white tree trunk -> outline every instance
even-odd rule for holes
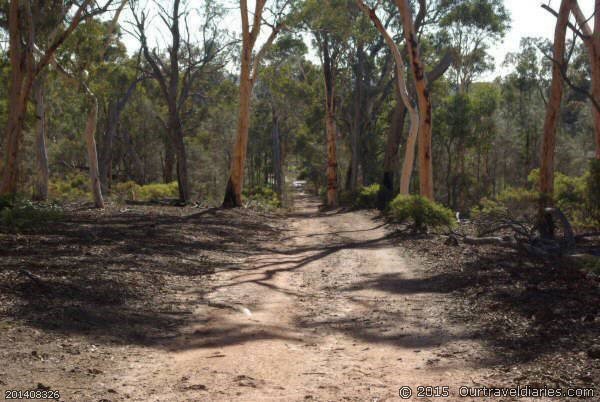
[[[415,147],[418,135],[419,125],[419,112],[413,105],[408,93],[406,82],[404,78],[404,69],[405,65],[401,53],[393,39],[387,31],[375,13],[373,9],[368,8],[362,0],[357,0],[357,4],[367,16],[371,19],[375,26],[384,38],[395,60],[397,82],[401,98],[409,114],[410,120],[410,126],[405,155],[402,168],[400,190],[400,194],[406,195],[409,194],[409,188],[415,157]]]
[[[104,208],[104,203],[102,195],[99,171],[97,150],[95,138],[95,134],[97,125],[98,105],[97,99],[92,96],[92,104],[87,119],[85,131],[85,136],[87,148],[88,158],[91,189],[94,200],[94,205],[98,208]]]

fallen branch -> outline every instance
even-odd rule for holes
[[[531,236],[526,227],[518,222],[509,222],[507,223],[503,223],[489,229],[483,231],[479,233],[479,237],[483,237],[505,229],[512,229],[515,233],[523,236],[529,239]]]
[[[514,239],[509,239],[501,237],[476,237],[466,236],[464,239],[465,244],[480,245],[490,244],[504,246],[515,247],[517,243]]]
[[[28,271],[24,269],[20,269],[18,272],[18,276],[23,276],[29,279],[39,286],[44,286],[44,283],[42,279]]]

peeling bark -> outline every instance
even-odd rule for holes
[[[242,41],[241,64],[239,95],[239,107],[237,131],[231,162],[229,178],[222,207],[242,207],[242,193],[244,177],[244,170],[247,152],[248,136],[250,121],[251,94],[261,60],[266,52],[270,47],[281,29],[280,25],[274,27],[268,39],[252,59],[252,53],[261,29],[263,11],[267,0],[256,0],[252,28],[249,23],[247,0],[240,0],[240,6],[242,25]]]
[[[37,62],[34,57],[35,41],[35,26],[29,2],[11,1],[9,5],[8,16],[9,49],[11,69],[11,80],[8,101],[8,118],[6,127],[4,164],[0,184],[0,195],[14,194],[17,190],[18,174],[18,159],[23,136],[24,120],[27,113],[27,103],[33,84],[37,77],[45,68],[53,58],[56,51],[73,31],[77,28],[83,17],[84,11],[92,2],[91,0],[84,0],[77,8],[66,28],[61,23],[49,36],[52,40],[45,52],[41,56]],[[23,32],[22,26],[26,26],[27,32]]]
[[[335,78],[332,59],[330,53],[328,39],[324,38],[322,42],[323,62],[323,67],[325,86],[325,113],[327,152],[327,205],[332,208],[338,206],[338,183],[337,160],[337,150],[336,139],[337,131],[335,117],[336,106],[335,99]]]
[[[85,135],[88,157],[90,179],[91,181],[91,189],[94,200],[94,205],[98,208],[104,208],[104,203],[102,195],[99,172],[97,151],[95,138],[95,134],[97,125],[98,107],[98,103],[96,98],[92,96],[91,98],[92,102],[86,124]]]
[[[420,194],[428,199],[433,200],[434,196],[433,184],[432,149],[431,141],[432,131],[432,106],[425,71],[425,67],[420,54],[419,44],[418,44],[410,5],[408,0],[396,0],[396,4],[400,12],[408,54],[418,100],[419,119],[418,138],[419,160],[419,174]]]
[[[371,20],[380,33],[382,34],[394,58],[396,66],[396,86],[402,101],[410,117],[410,126],[405,157],[403,162],[400,189],[400,193],[405,195],[409,193],[409,188],[412,171],[414,164],[414,153],[415,145],[418,136],[420,119],[419,118],[419,113],[413,105],[409,95],[404,76],[404,61],[400,52],[392,37],[387,31],[375,13],[375,9],[369,9],[362,0],[357,0],[358,5]],[[394,128],[401,133],[402,126]],[[401,122],[403,123],[403,116],[396,116],[402,118]]]
[[[552,205],[554,189],[554,159],[556,140],[556,132],[564,86],[562,76],[566,72],[565,49],[565,40],[571,7],[571,0],[562,0],[555,30],[553,52],[552,80],[549,99],[547,104],[541,152],[540,191],[538,225],[542,236],[552,238],[554,230],[551,215],[545,213],[545,209]]]

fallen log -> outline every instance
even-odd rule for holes
[[[514,239],[510,238],[502,237],[475,237],[467,236],[463,239],[465,243],[475,245],[481,245],[490,244],[495,245],[515,247],[517,243]]]

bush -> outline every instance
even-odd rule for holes
[[[161,199],[179,197],[179,192],[178,183],[176,181],[165,184],[166,183],[157,183],[140,186],[138,196],[140,200],[146,201],[159,200]]]
[[[269,209],[273,209],[281,207],[281,202],[276,192],[270,187],[264,186],[266,187],[256,187],[244,190],[243,197],[250,202]]]
[[[589,170],[580,176],[568,176],[559,172],[555,172],[554,177],[554,202],[556,206],[568,216],[574,226],[578,228],[596,228],[600,226],[600,162],[592,158]],[[527,178],[534,188],[538,188],[539,178],[539,169],[534,169]]]
[[[26,200],[16,200],[9,202],[5,198],[0,201],[0,225],[8,228],[12,230],[19,230],[44,225],[57,220],[63,216],[62,209],[54,204],[40,203],[36,203]]]
[[[75,201],[90,200],[91,198],[89,179],[85,174],[81,173],[67,175],[64,179],[58,178],[60,179],[55,178],[50,181],[49,186],[49,198],[53,200],[62,201]]]
[[[113,186],[112,191],[113,195],[120,201],[128,200],[135,201],[155,201],[165,199],[179,197],[178,184],[176,181],[169,183],[154,183],[146,185],[139,185],[133,181],[120,182]]]
[[[451,227],[455,225],[455,220],[453,212],[447,208],[424,197],[417,195],[398,195],[388,206],[387,214],[391,220],[398,223],[411,222],[415,231],[424,231],[428,228],[433,228],[442,226]]]
[[[480,201],[480,205],[473,207],[470,212],[470,216],[476,221],[484,219],[492,219],[496,220],[505,218],[510,216],[508,208],[503,204],[494,199],[484,198]]]
[[[554,179],[554,204],[567,216],[574,227],[580,229],[592,229],[600,227],[600,162],[592,159],[589,171],[580,176],[568,176],[559,172],[555,172]],[[540,173],[539,169],[535,169],[527,176],[531,188],[517,187],[510,187],[504,190],[493,200],[485,198],[480,201],[480,205],[471,210],[472,216],[481,223],[506,219],[534,222],[537,211],[539,196],[538,190]]]
[[[536,212],[537,204],[539,197],[538,191],[532,190],[522,187],[508,187],[497,196],[497,201],[504,207],[505,207],[509,215],[515,218],[528,217],[534,216]]]
[[[373,184],[366,187],[362,187],[358,192],[355,199],[354,198],[353,206],[360,209],[373,209],[377,208],[378,196],[380,189],[380,184]]]
[[[121,182],[114,185],[111,189],[111,193],[117,200],[121,201],[130,200],[134,200],[132,201],[138,200],[139,191],[141,186],[133,181],[127,181],[125,182]]]

